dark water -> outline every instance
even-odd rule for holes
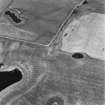
[[[15,68],[11,71],[0,71],[0,91],[2,91],[6,88],[18,82],[22,79],[22,75],[21,71],[17,68]]]
[[[22,18],[20,18],[17,12],[15,11],[17,10],[13,10],[9,9],[5,11],[5,15],[10,19],[13,20],[11,21],[15,23],[13,24],[17,24],[17,25],[22,23],[23,22]]]

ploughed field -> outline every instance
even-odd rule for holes
[[[97,0],[82,1],[82,0],[75,1],[69,0],[53,0],[29,0],[31,1],[25,0],[15,0],[11,3],[10,8],[5,9],[1,16],[0,23],[1,21],[0,28],[0,63],[1,61],[0,68],[0,105],[105,105],[104,90],[105,82],[104,78],[105,74],[104,73],[105,61],[102,59],[95,58],[89,55],[88,53],[80,51],[77,55],[73,55],[75,54],[69,50],[62,50],[67,48],[65,47],[61,47],[67,45],[67,47],[70,47],[65,40],[66,34],[63,41],[63,35],[69,23],[87,14],[92,13],[96,13],[100,15],[104,15],[104,1],[100,2]],[[10,78],[10,77],[16,79],[17,81],[12,82],[11,85],[9,84],[3,88],[3,82],[8,83],[4,81]],[[14,16],[15,14],[17,17],[11,19],[10,17]],[[77,40],[78,43],[78,37]],[[13,75],[16,74],[16,76]]]

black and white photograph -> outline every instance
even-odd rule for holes
[[[105,0],[0,0],[0,105],[105,105]]]

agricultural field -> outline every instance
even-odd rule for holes
[[[40,0],[0,0],[0,105],[104,105],[105,103],[105,93],[104,95],[105,87],[105,39],[105,30],[104,32],[105,24],[105,1],[103,0]]]

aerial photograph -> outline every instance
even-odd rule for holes
[[[0,0],[0,105],[105,105],[105,0]]]

